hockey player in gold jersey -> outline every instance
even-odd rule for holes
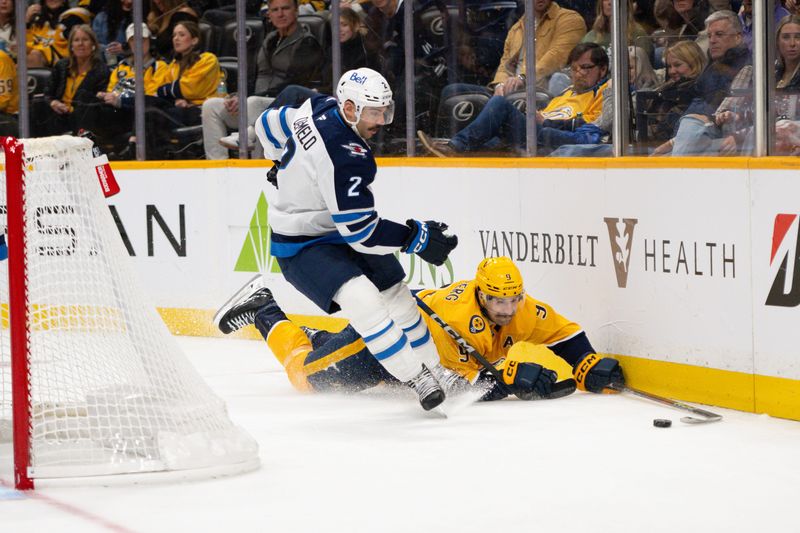
[[[598,355],[579,325],[556,312],[550,305],[526,294],[521,273],[510,258],[485,258],[479,265],[474,279],[455,282],[443,288],[419,291],[416,295],[489,362],[502,372],[504,383],[497,383],[493,374],[467,353],[440,327],[423,312],[443,365],[462,377],[466,382],[450,382],[450,387],[478,386],[485,392],[483,400],[503,399],[510,391],[522,399],[547,398],[556,379],[556,372],[539,364],[517,359],[515,347],[535,345],[537,350],[550,350],[571,366],[579,388],[591,392],[607,392],[611,384],[624,385],[624,377],[618,361]],[[363,340],[349,326],[337,333],[301,328],[288,320],[270,293],[257,277],[217,312],[215,322],[224,333],[229,333],[253,322],[286,370],[291,383],[300,391],[357,391],[372,387],[382,382],[391,382],[391,378],[369,353]]]

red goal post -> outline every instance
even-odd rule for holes
[[[101,483],[109,483],[108,476],[121,473],[125,482],[215,476],[250,470],[259,466],[257,442],[229,420],[225,406],[192,367],[144,294],[106,202],[93,165],[92,142],[83,138],[64,136],[38,139],[2,138],[6,161],[0,185],[6,194],[8,260],[0,262],[0,301],[3,310],[0,331],[0,461],[8,447],[8,432],[12,433],[15,483],[18,489],[31,489],[35,480],[82,482],[100,476]]]

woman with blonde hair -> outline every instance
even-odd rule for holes
[[[695,87],[696,81],[707,65],[707,56],[695,41],[686,40],[677,42],[668,47],[664,55],[666,66],[666,81],[654,90],[658,94],[646,111],[648,118],[648,138],[652,140],[665,141],[655,148],[651,155],[660,155],[668,153],[672,150],[674,135],[681,116],[696,95]]]
[[[96,94],[105,88],[108,82],[109,72],[107,65],[101,60],[99,43],[95,34],[89,25],[81,24],[73,27],[68,38],[68,57],[60,60],[55,65],[46,92],[46,96],[50,112],[44,117],[43,130],[44,135],[55,135],[67,132],[76,133],[84,121],[85,116],[93,111],[98,105]]]

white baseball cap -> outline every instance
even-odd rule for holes
[[[125,33],[126,41],[134,37],[135,28],[135,24],[131,23],[127,28]],[[142,23],[142,35],[145,39],[151,37],[151,33],[148,27],[145,23]]]

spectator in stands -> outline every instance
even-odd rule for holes
[[[16,58],[17,52],[17,39],[15,21],[15,4],[14,0],[0,0],[0,51],[6,51],[12,58]]]
[[[792,14],[800,14],[800,0],[784,0],[784,7]]]
[[[536,20],[536,73],[537,87],[547,89],[551,75],[559,70],[566,64],[571,51],[586,33],[586,27],[581,17],[576,12],[562,8],[552,0],[535,0],[534,5]],[[494,90],[494,95],[504,95],[523,89],[525,85],[526,74],[525,61],[524,16],[509,30],[500,64],[490,87]],[[560,91],[554,90],[550,92],[557,95]]]
[[[696,80],[704,70],[707,63],[706,55],[694,41],[678,41],[668,48],[665,54],[665,60],[667,67],[666,79],[664,83],[655,89],[656,96],[645,111],[645,116],[649,118],[647,135],[650,140],[662,142],[654,150],[651,155],[662,155],[671,151],[673,143],[672,138],[676,132],[678,122],[696,95],[695,90]]]
[[[132,21],[133,0],[107,0],[102,9],[91,23],[103,51],[102,55],[108,65],[114,65],[124,57],[126,40],[125,35],[125,30]]]
[[[0,136],[18,136],[18,122],[17,118],[18,108],[19,90],[17,81],[16,66],[10,55],[4,51],[0,50]]]
[[[645,50],[637,46],[629,46],[629,60],[628,64],[629,70],[629,80],[632,92],[640,90],[650,89],[658,85],[659,79],[650,62],[649,57]]]
[[[168,58],[173,58],[173,40],[175,26],[182,21],[199,22],[198,13],[184,0],[151,0],[151,7],[146,19],[149,29],[155,36],[155,47],[157,56]]]
[[[673,4],[675,11],[679,14],[683,21],[683,27],[678,33],[683,37],[697,37],[704,28],[704,22],[710,11],[707,0],[673,0]]]
[[[350,7],[340,7],[340,27],[339,36],[341,59],[341,73],[361,67],[367,67],[377,71],[380,67],[378,58],[371,52],[367,51],[364,39],[365,29],[360,16]],[[332,59],[329,52],[325,65],[322,70],[323,82],[322,91],[331,92],[332,88]]]
[[[146,110],[147,140],[148,158],[159,158],[164,156],[164,147],[169,144],[169,133],[173,128],[200,124],[201,105],[216,93],[222,76],[217,57],[210,52],[200,53],[200,31],[197,23],[185,20],[176,24],[173,31],[174,58],[168,66],[157,90],[153,105]]]
[[[392,90],[395,103],[394,121],[383,129],[373,140],[376,151],[386,152],[400,149],[400,145],[389,146],[386,141],[399,138],[405,140],[406,117],[405,86],[406,67],[405,60],[405,23],[403,2],[399,0],[373,0],[365,18],[365,43],[368,53],[380,59],[378,71],[385,77]],[[436,47],[429,41],[423,25],[419,19],[420,11],[415,11],[413,29],[413,53],[415,61],[415,71],[411,73],[415,83],[415,108],[417,120],[425,124],[430,118],[430,111],[445,82],[446,62],[443,56],[429,57],[430,52]]]
[[[744,42],[750,51],[752,52],[752,29],[753,23],[752,0],[743,0],[741,7],[738,12],[738,14],[743,30],[743,36]],[[774,18],[776,25],[785,17],[790,14],[788,10],[780,4],[780,2],[776,0],[774,8]]]
[[[587,28],[592,27],[596,19],[596,3],[600,0],[558,0],[560,7],[574,11],[580,14],[584,21]]]
[[[27,61],[28,67],[47,67],[52,66],[58,61],[68,55],[68,49],[67,40],[59,21],[59,17],[69,7],[65,0],[38,0],[40,1],[29,6],[26,12],[26,20],[27,30],[26,35]]]
[[[108,67],[100,57],[100,46],[90,25],[82,24],[73,27],[69,35],[68,45],[69,57],[59,60],[55,65],[46,92],[46,96],[51,112],[45,117],[41,129],[45,135],[55,135],[67,132],[75,132],[82,127],[86,117],[97,109],[96,93],[107,86],[109,75]]]
[[[776,125],[776,153],[793,154],[798,143],[790,143],[787,135],[791,130],[789,123],[797,121],[800,116],[799,106],[800,86],[800,16],[790,15],[782,19],[777,28],[777,45],[775,111],[777,120]],[[754,144],[752,117],[752,94],[732,94],[721,103],[715,115],[715,122],[722,128],[723,136],[718,147],[719,155],[726,155],[751,152]],[[738,87],[752,89],[752,67],[746,65],[732,83],[732,89]]]
[[[708,53],[710,62],[697,81],[697,94],[680,121],[673,145],[672,156],[714,152],[716,151],[711,145],[722,137],[721,122],[722,118],[714,115],[721,102],[728,94],[733,79],[742,68],[750,63],[750,54],[743,42],[741,25],[736,14],[730,11],[718,11],[710,14],[706,21],[706,29],[709,39],[709,48]]]
[[[645,31],[648,35],[655,31],[659,26],[654,15],[654,0],[636,0],[634,3],[633,14],[633,18]]]
[[[682,18],[674,8],[672,0],[655,0],[653,11],[654,17],[658,24],[659,28],[654,31],[651,36],[654,42],[655,49],[654,66],[657,68],[663,68],[663,52],[668,46],[677,40],[679,33],[683,26]]]
[[[600,45],[609,50],[611,45],[612,0],[597,0],[596,17],[592,29],[582,38],[581,42],[593,42]],[[634,19],[632,15],[634,9],[633,0],[628,0],[628,11],[629,15],[627,28],[628,38],[628,44],[642,48],[649,58],[653,51],[652,42],[649,35],[646,32]]]
[[[571,133],[584,124],[595,121],[600,115],[603,107],[603,92],[607,84],[609,60],[603,48],[594,43],[578,43],[568,57],[573,85],[562,94],[552,99],[544,109],[536,114],[538,146],[551,149],[574,140]],[[473,122],[448,141],[435,141],[419,130],[418,136],[424,147],[432,154],[443,157],[465,152],[480,151],[497,144],[496,138],[500,138],[513,148],[521,151],[526,145],[526,117],[514,105],[500,95],[492,97]]]
[[[292,84],[308,87],[321,82],[322,76],[321,69],[324,62],[324,52],[321,44],[306,25],[297,22],[298,10],[296,0],[271,0],[268,12],[269,21],[276,29],[267,35],[257,54],[255,83],[253,95],[247,98],[247,111],[248,123],[251,128],[256,118],[264,111],[282,89]],[[234,129],[238,128],[238,98],[235,94],[224,98],[212,98],[204,103],[202,112],[203,142],[207,159],[228,159],[228,148],[219,144],[220,140],[227,135],[228,128]],[[225,141],[228,147],[238,148],[238,135]],[[248,137],[248,148],[255,145],[255,134],[250,130]]]
[[[131,142],[134,118],[133,114],[135,94],[135,57],[133,53],[135,24],[130,23],[125,30],[126,49],[128,54],[111,73],[107,88],[96,95],[103,104],[94,120],[94,125],[87,125],[87,129],[92,130],[104,144],[111,147],[109,156],[118,159],[132,159],[136,154]],[[152,56],[151,41],[151,33],[147,25],[142,23],[142,37],[144,88],[145,98],[151,99],[156,97],[157,90],[167,72],[167,63]]]

